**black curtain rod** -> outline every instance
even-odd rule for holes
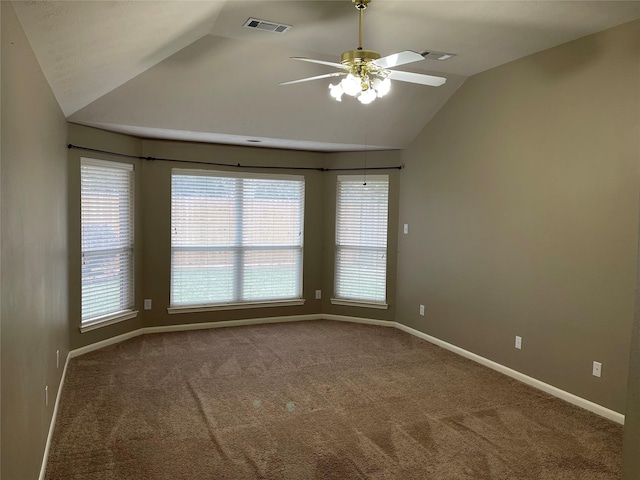
[[[67,145],[67,149],[76,149],[91,152],[143,160],[154,161],[161,161],[186,163],[216,166],[221,166],[235,168],[270,169],[293,170],[308,170],[325,172],[326,171],[363,171],[396,169],[401,170],[403,166],[374,167],[338,168],[308,167],[267,166],[233,164],[201,161],[145,156],[140,156],[120,153],[86,147],[78,146],[71,143]]]

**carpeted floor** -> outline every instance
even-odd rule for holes
[[[449,479],[454,480],[513,479],[613,479],[620,478],[622,427],[396,329],[330,321],[313,321],[147,335],[72,359],[69,365],[49,457],[46,479],[65,480],[297,479]]]

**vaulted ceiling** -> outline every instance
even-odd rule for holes
[[[397,69],[444,76],[447,84],[436,88],[394,81],[390,94],[366,106],[349,97],[338,103],[329,97],[329,79],[282,86],[277,83],[334,71],[331,67],[292,60],[288,57],[299,56],[338,62],[342,52],[358,47],[358,14],[350,0],[328,1],[304,0],[213,1],[46,1],[14,2],[15,9],[45,75],[68,121],[143,137],[248,145],[323,151],[346,151],[362,149],[399,149],[407,147],[467,77],[516,59],[640,17],[640,1],[470,1],[372,0],[364,15],[364,48],[378,51],[383,56],[404,50],[448,52],[457,56],[445,61],[427,59]],[[291,30],[282,34],[242,27],[249,17],[291,25]]]

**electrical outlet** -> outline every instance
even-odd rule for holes
[[[409,226],[408,224],[404,224],[403,226],[403,230],[404,234],[408,234],[409,232]]]
[[[321,300],[321,290],[315,290],[315,299],[319,300],[320,298]]]
[[[48,406],[49,401],[48,392],[48,386],[45,386],[45,406],[49,407]]]
[[[144,310],[151,310],[152,308],[152,299],[145,299],[144,302]]]
[[[56,350],[56,368],[59,368],[60,352],[59,350]]]
[[[425,315],[425,306],[421,304],[420,303],[419,309],[419,313],[422,317],[423,316]]]
[[[601,377],[602,373],[602,363],[600,362],[594,361],[593,364],[593,368],[592,372],[593,376],[597,377]]]
[[[518,349],[522,349],[522,337],[520,336],[516,336],[515,339],[515,348]]]

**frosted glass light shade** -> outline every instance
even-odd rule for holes
[[[352,75],[353,74],[348,74],[340,83],[341,86],[344,92],[345,93],[351,96],[357,95],[361,90],[361,85],[359,79]]]
[[[330,91],[330,95],[338,101],[341,101],[341,98],[344,93],[344,91],[339,82],[337,85],[330,84],[329,87]]]
[[[357,98],[363,104],[368,104],[374,101],[377,95],[375,90],[373,88],[369,88],[361,93]]]
[[[383,81],[379,78],[376,78],[373,83],[373,87],[375,88],[378,97],[382,97],[390,91],[391,83],[390,79],[386,77]]]

